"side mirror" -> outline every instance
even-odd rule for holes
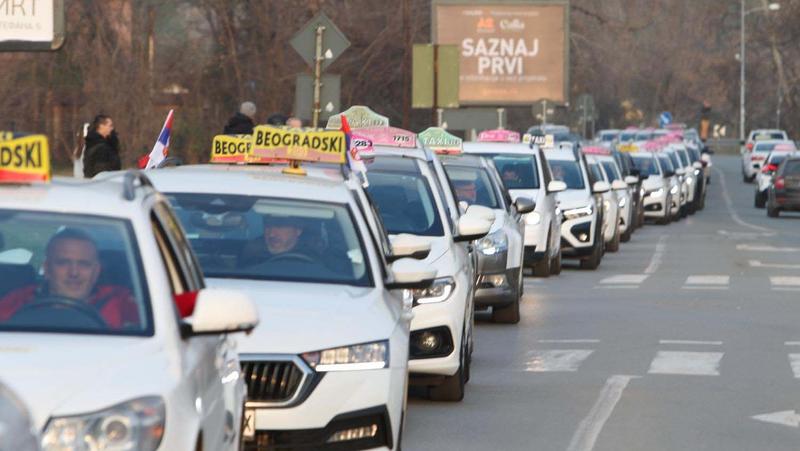
[[[217,289],[203,289],[198,294],[192,315],[184,321],[182,328],[185,336],[202,335],[217,335],[238,332],[250,332],[256,327],[259,321],[258,313],[255,305],[249,297],[243,293],[235,290]]]
[[[709,154],[702,154],[701,157],[701,161],[707,163],[709,163],[711,160],[711,158]]]
[[[703,168],[703,164],[699,161],[697,161],[692,164],[693,168],[697,169],[701,169]]]
[[[427,258],[431,249],[431,242],[427,239],[416,235],[408,234],[399,234],[390,238],[392,250],[392,255],[387,257],[387,260],[391,262],[404,258],[409,258],[421,260]]]
[[[491,228],[492,223],[484,219],[468,214],[463,216],[458,220],[457,231],[458,235],[454,237],[454,241],[459,242],[467,242],[476,240],[481,238],[488,234]]]
[[[639,181],[639,177],[637,176],[629,175],[624,178],[624,182],[629,185],[634,185],[638,183]]]
[[[680,176],[681,176],[685,175],[685,171],[686,172],[684,168],[677,168],[675,171],[676,174]]]
[[[625,182],[621,180],[614,180],[611,184],[611,188],[616,191],[620,190],[624,190],[628,189],[628,184]]]
[[[386,288],[390,290],[397,289],[417,289],[426,288],[430,286],[436,278],[437,272],[436,268],[431,268],[428,264],[411,258],[403,258],[394,262],[391,266],[391,272],[393,281],[385,284]]]
[[[531,212],[535,210],[536,206],[535,201],[527,197],[518,197],[514,202],[516,210],[520,214],[526,214]]]
[[[558,180],[553,180],[548,183],[547,189],[548,193],[555,193],[562,192],[566,190],[567,190],[567,186],[565,182]]]
[[[596,194],[600,194],[605,193],[611,190],[611,187],[607,182],[603,181],[598,181],[596,182],[595,182],[592,188],[592,192]]]
[[[495,212],[491,209],[487,207],[479,205],[470,205],[466,211],[466,215],[477,217],[490,222],[492,224],[495,220],[496,216]]]

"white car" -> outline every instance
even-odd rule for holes
[[[661,174],[669,194],[667,206],[669,213],[669,221],[673,221],[679,219],[681,206],[683,202],[682,195],[682,184],[679,178],[680,177],[668,152],[662,150],[654,152],[661,170]]]
[[[596,181],[592,183],[586,165],[586,158],[581,152],[570,145],[563,144],[551,149],[544,149],[553,179],[564,182],[568,187],[565,191],[558,193],[558,202],[562,215],[561,235],[562,239],[561,247],[562,257],[578,259],[582,269],[597,269],[604,253],[604,240],[603,227],[604,221],[601,195],[611,189],[605,181]]]
[[[412,384],[426,386],[431,400],[459,401],[463,398],[474,346],[474,285],[476,281],[473,260],[467,248],[468,242],[485,237],[491,227],[491,222],[460,211],[449,181],[439,159],[434,154],[417,143],[415,134],[399,129],[381,128],[376,130],[359,130],[358,133],[374,142],[376,158],[368,165],[368,192],[390,236],[401,234],[411,234],[424,237],[429,240],[432,249],[424,261],[437,270],[437,279],[430,288],[413,291],[414,315],[411,325],[411,349],[409,367]]]
[[[754,204],[756,208],[764,208],[768,197],[768,190],[773,180],[773,176],[779,165],[788,157],[795,156],[796,150],[776,150],[783,148],[779,146],[769,154],[761,170],[757,175],[755,180],[756,184]]]
[[[760,169],[767,154],[778,144],[793,144],[785,131],[781,130],[767,129],[751,131],[746,141],[741,148],[743,181],[748,183],[752,182]]]
[[[620,216],[619,199],[616,190],[611,189],[601,194],[603,211],[603,240],[605,244],[605,250],[612,252],[617,252],[619,248],[621,233],[619,225],[620,221]],[[592,181],[602,181],[609,184],[609,180],[602,166],[593,155],[586,156],[588,172]]]
[[[535,205],[531,199],[521,196],[513,202],[501,184],[500,178],[490,161],[478,156],[470,155],[440,157],[449,178],[455,189],[457,200],[469,204],[467,212],[485,215],[492,225],[488,234],[473,244],[477,252],[477,284],[474,297],[476,308],[492,308],[492,318],[494,322],[509,323],[517,323],[520,319],[519,305],[523,290],[523,256],[524,242],[520,215],[532,212]]]
[[[695,212],[696,198],[698,194],[696,187],[698,182],[700,173],[699,169],[702,169],[702,164],[693,165],[688,149],[682,140],[669,145],[673,149],[683,171],[682,177],[684,202],[682,214],[685,216]]]
[[[645,218],[654,219],[657,223],[665,224],[671,221],[671,211],[672,199],[671,186],[669,180],[665,177],[658,159],[655,152],[647,151],[630,152],[632,165],[639,170],[642,181],[641,195]]]
[[[203,449],[238,450],[245,392],[234,341],[229,333],[253,330],[259,320],[251,299],[236,291],[205,289],[202,273],[166,198],[154,190],[146,177],[135,171],[88,181],[56,179],[49,185],[0,187],[0,232],[5,244],[0,260],[0,338],[5,349],[17,349],[25,352],[0,352],[0,377],[29,407],[44,450],[84,449],[189,450]]]
[[[534,275],[544,277],[561,273],[561,214],[557,205],[557,194],[565,190],[567,186],[562,182],[553,179],[544,153],[535,145],[533,149],[529,144],[519,144],[480,142],[468,142],[464,144],[464,153],[491,157],[494,164],[503,181],[505,187],[513,200],[524,197],[534,200],[535,208],[532,212],[523,215],[524,231],[524,266],[533,268]]]
[[[4,384],[0,383],[0,451],[40,451],[38,432],[35,429],[28,409],[18,397],[7,388]]]
[[[595,140],[598,145],[609,148],[613,146],[614,143],[618,138],[622,130],[614,129],[605,129],[598,131]]]
[[[320,448],[337,445],[348,449],[397,448],[401,440],[408,377],[409,325],[412,315],[410,299],[404,299],[401,290],[428,286],[437,273],[424,263],[406,258],[387,263],[389,247],[385,233],[378,227],[358,179],[340,171],[307,165],[305,177],[283,173],[284,166],[190,166],[154,171],[152,181],[170,200],[186,231],[211,286],[240,289],[255,298],[263,324],[249,336],[240,340],[240,357],[247,386],[245,449],[267,446]]]
[[[596,152],[586,159],[594,159],[600,168],[605,181],[610,185],[611,189],[608,193],[604,194],[604,198],[609,198],[609,201],[614,203],[613,209],[617,210],[617,232],[616,237],[611,236],[610,243],[607,246],[607,250],[614,252],[619,249],[619,243],[632,226],[633,220],[633,214],[630,185],[622,178],[621,171],[616,160],[606,148],[599,148]],[[627,181],[635,183],[639,181],[634,177],[630,177]],[[609,224],[610,220],[606,217],[606,223]],[[587,148],[583,148],[586,154]],[[609,243],[609,239],[605,241]]]
[[[661,153],[667,155],[675,173],[674,178],[677,184],[679,197],[677,217],[685,217],[688,213],[688,201],[690,193],[690,185],[686,181],[686,176],[692,174],[692,170],[691,166],[685,167],[678,154],[677,144],[669,143],[662,149]]]

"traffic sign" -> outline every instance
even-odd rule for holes
[[[662,112],[659,118],[660,127],[663,128],[667,125],[671,123],[672,123],[673,118],[672,113],[664,111],[666,112]]]
[[[320,119],[325,120],[339,113],[341,106],[341,75],[325,74],[321,78],[320,101]],[[296,80],[294,115],[305,121],[310,121],[312,117],[314,85],[314,77],[309,74],[298,74]]]
[[[322,39],[323,45],[322,53],[323,57],[322,65],[322,69],[326,68],[331,64],[350,46],[350,42],[338,28],[324,13],[320,12],[313,18],[291,38],[290,44],[304,60],[307,64],[313,68],[315,64],[316,46],[316,31],[318,27],[324,27]]]

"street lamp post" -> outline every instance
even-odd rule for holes
[[[745,69],[746,65],[745,52],[746,51],[745,40],[746,36],[745,31],[745,19],[748,14],[756,12],[769,11],[776,11],[780,9],[780,3],[771,3],[765,8],[755,8],[750,10],[746,10],[746,0],[741,0],[741,5],[740,28],[741,32],[740,41],[740,104],[740,114],[739,129],[740,141],[745,141],[746,125],[746,109],[745,105],[746,93],[746,76]]]

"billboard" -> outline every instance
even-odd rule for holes
[[[433,39],[435,44],[454,44],[460,47],[460,67],[459,100],[461,105],[503,105],[528,104],[545,99],[558,103],[565,103],[568,99],[568,3],[561,1],[539,1],[509,0],[495,3],[464,0],[435,0],[433,4]]]
[[[64,42],[64,0],[0,0],[0,51],[20,51],[57,50]]]

